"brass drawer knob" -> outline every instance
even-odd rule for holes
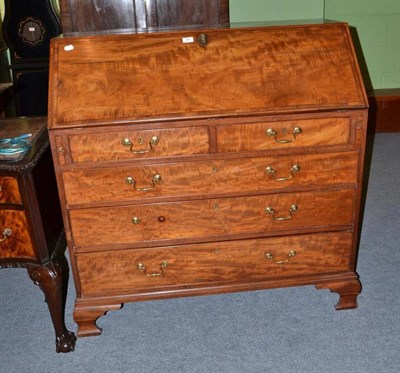
[[[142,271],[145,276],[150,277],[154,277],[163,276],[165,275],[164,270],[166,268],[170,265],[169,264],[167,261],[162,261],[160,264],[160,272],[155,272],[147,273],[147,268],[144,263],[140,262],[137,264],[136,268],[140,271]]]
[[[266,134],[271,137],[274,137],[275,142],[278,143],[283,143],[283,144],[287,143],[291,143],[295,141],[297,137],[298,134],[302,133],[302,131],[301,127],[295,127],[292,132],[293,136],[293,138],[291,139],[278,139],[277,136],[277,132],[273,129],[271,128],[267,129]]]
[[[279,177],[281,178],[276,177],[276,172],[274,168],[270,166],[267,166],[265,169],[265,173],[271,175],[274,180],[279,181],[284,181],[292,179],[294,176],[294,174],[300,171],[300,166],[296,164],[295,164],[291,167],[290,171],[290,175],[286,177]]]
[[[289,209],[289,214],[288,216],[280,217],[275,216],[276,212],[272,207],[266,207],[265,212],[268,215],[272,216],[273,220],[278,221],[283,221],[291,219],[293,217],[293,213],[297,211],[298,210],[298,206],[296,204],[292,204]]]
[[[140,223],[141,221],[141,219],[137,217],[133,217],[132,219],[132,223],[136,225]]]
[[[6,240],[7,238],[11,236],[13,232],[12,231],[10,228],[7,227],[3,229],[2,233],[3,237],[1,239],[0,237],[0,242],[2,242]]]
[[[149,149],[134,149],[134,143],[128,138],[123,139],[122,141],[122,145],[130,148],[130,152],[134,154],[145,154],[150,152],[153,150],[153,146],[157,145],[159,142],[159,137],[157,136],[153,136],[148,142]],[[141,146],[144,142],[143,140],[140,136],[137,140],[137,144]]]
[[[288,254],[287,255],[287,259],[285,260],[275,260],[274,256],[273,254],[269,252],[265,253],[264,258],[268,260],[273,260],[274,263],[279,265],[280,264],[284,264],[289,262],[291,258],[292,258],[297,255],[297,252],[294,250],[290,250]]]
[[[145,191],[150,191],[154,189],[157,183],[161,182],[161,175],[159,174],[155,174],[152,179],[152,186],[144,187],[138,187],[136,186],[136,182],[131,176],[127,176],[125,180],[126,183],[130,185],[134,188],[134,190],[142,192]]]

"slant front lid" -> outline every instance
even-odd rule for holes
[[[361,81],[350,39],[347,25],[338,23],[330,24],[213,29],[205,30],[169,31],[149,33],[65,37],[52,41],[49,107],[50,127],[85,125],[131,120],[145,120],[190,117],[241,115],[255,113],[271,113],[354,108],[366,107],[366,103]]]

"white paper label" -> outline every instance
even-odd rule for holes
[[[192,37],[183,37],[182,40],[183,43],[192,43],[194,42],[194,38]]]
[[[64,50],[67,51],[72,51],[74,48],[74,46],[70,44],[71,45],[68,45],[64,46]]]

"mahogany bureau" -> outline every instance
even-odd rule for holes
[[[77,294],[74,317],[78,325],[78,337],[101,334],[96,319],[110,310],[119,309],[124,302],[291,286],[312,285],[338,293],[340,297],[336,309],[354,308],[361,286],[356,272],[361,186],[367,117],[367,101],[347,25],[343,23],[317,22],[300,24],[246,25],[187,29],[131,30],[121,34],[75,34],[52,40],[49,106],[49,126],[51,143]]]
[[[56,352],[68,352],[74,349],[76,339],[75,335],[67,330],[64,321],[64,313],[69,269],[64,254],[66,246],[60,206],[46,126],[48,118],[41,117],[6,119],[0,121],[0,200],[0,268],[26,268],[31,279],[43,291],[50,313],[56,336]],[[15,139],[24,134],[32,134],[28,139],[30,147],[23,143],[14,140],[14,146],[6,139]],[[6,154],[10,150],[14,150],[16,154]],[[19,154],[18,150],[26,150]]]

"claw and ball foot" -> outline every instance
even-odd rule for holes
[[[43,291],[49,309],[56,335],[56,352],[69,352],[74,350],[76,339],[75,334],[67,330],[65,324],[64,320],[66,293],[66,289],[68,280],[68,267],[63,265],[64,257],[57,260],[53,260],[43,265],[31,265],[28,269],[28,273],[33,282]]]

